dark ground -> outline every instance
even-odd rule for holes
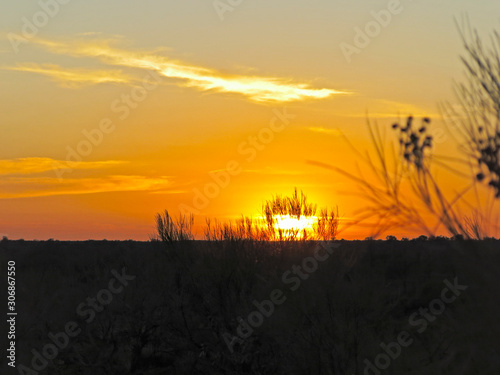
[[[500,241],[435,241],[337,241],[330,254],[322,247],[313,258],[317,243],[187,242],[168,247],[158,242],[107,241],[61,242],[1,241],[0,246],[0,263],[2,279],[1,302],[5,320],[7,310],[7,261],[15,261],[16,312],[15,341],[17,370],[8,366],[7,349],[0,359],[1,374],[338,374],[471,374],[483,375],[500,373]],[[7,338],[8,323],[4,320],[0,333],[0,349],[10,342]]]

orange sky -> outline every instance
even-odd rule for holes
[[[194,209],[198,225],[208,216],[224,219],[245,215],[258,215],[263,201],[276,194],[290,194],[296,186],[320,206],[337,206],[347,221],[366,203],[352,195],[354,184],[337,174],[307,163],[310,159],[352,170],[358,160],[341,135],[348,137],[360,150],[369,147],[365,114],[387,129],[388,140],[392,122],[408,115],[432,117],[437,150],[441,154],[452,154],[458,148],[439,117],[438,103],[454,101],[452,82],[462,79],[461,42],[453,19],[466,13],[484,36],[498,25],[499,3],[464,1],[373,1],[357,4],[347,1],[308,0],[245,1],[229,10],[216,1],[144,2],[111,1],[59,2],[51,0],[43,8],[39,3],[5,5],[0,32],[0,106],[2,136],[0,140],[0,235],[28,239],[147,239],[154,229],[154,214],[167,208],[172,214],[188,206]],[[196,207],[192,199],[227,168],[229,162],[233,170],[229,180],[218,180],[221,185],[206,204]],[[373,27],[375,21],[379,25],[363,46],[357,42],[355,30]],[[359,226],[342,233],[347,238],[364,238],[370,231]],[[451,192],[462,182],[440,171]],[[357,48],[358,52],[346,54],[346,45]]]

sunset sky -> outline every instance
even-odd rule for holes
[[[84,239],[147,239],[154,229],[154,213],[166,209],[175,214],[187,207],[193,208],[199,226],[207,216],[222,219],[258,214],[263,201],[275,194],[290,194],[296,186],[320,206],[337,207],[347,221],[366,203],[352,195],[353,183],[329,170],[308,164],[308,159],[352,170],[357,160],[342,134],[361,150],[369,146],[366,125],[366,114],[389,132],[391,123],[408,115],[432,117],[437,149],[443,154],[454,153],[457,147],[440,117],[438,103],[454,102],[453,82],[463,79],[463,67],[458,57],[464,52],[454,19],[466,15],[484,38],[494,29],[499,29],[500,3],[496,0],[349,1],[345,0],[270,0],[95,1],[44,0],[25,2],[3,2],[0,18],[0,107],[2,136],[0,140],[0,234],[10,238],[75,240]],[[204,204],[195,204],[197,193],[218,178],[220,186]],[[341,235],[346,238],[364,238],[368,233],[366,228],[351,228]],[[358,28],[373,34],[364,38],[356,35]]]

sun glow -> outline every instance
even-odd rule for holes
[[[316,217],[312,216],[307,217],[303,216],[299,218],[288,215],[274,215],[275,223],[275,228],[285,230],[299,230],[301,231],[305,229],[308,230],[312,230],[314,222],[316,221]]]
[[[274,228],[276,232],[281,233],[283,237],[290,237],[303,238],[305,233],[309,237],[314,231],[314,227],[313,227],[317,220],[316,216],[300,216],[300,218],[290,215],[274,215]]]

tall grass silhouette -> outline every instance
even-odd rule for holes
[[[206,218],[204,230],[204,238],[208,241],[223,241],[234,242],[246,240],[259,241],[297,241],[318,240],[327,241],[334,240],[337,236],[340,219],[338,209],[321,208],[318,212],[317,205],[308,201],[307,195],[302,191],[298,192],[297,187],[291,196],[276,195],[263,203],[262,210],[262,218],[256,218],[244,216],[236,220],[221,221],[216,219]],[[194,239],[194,215],[179,215],[176,219],[167,210],[156,215],[156,231],[149,239],[163,241],[169,248],[176,243]],[[310,223],[310,228],[281,228],[278,223],[282,217],[299,222],[301,219],[308,218]]]
[[[498,31],[493,31],[490,36],[491,45],[485,46],[477,31],[471,27],[466,18],[458,27],[465,50],[465,54],[461,56],[461,60],[466,70],[467,77],[466,82],[455,84],[456,95],[460,103],[458,108],[449,104],[445,105],[444,110],[447,119],[452,128],[458,130],[458,137],[463,150],[474,163],[477,181],[486,183],[494,192],[495,198],[500,198],[500,35]]]
[[[155,238],[171,244],[176,241],[181,241],[192,240],[194,237],[192,233],[192,228],[194,224],[194,217],[192,214],[188,215],[180,215],[177,219],[171,216],[166,209],[162,214],[158,213],[156,216],[156,225],[157,233]]]
[[[295,188],[294,193],[289,197],[278,195],[265,202],[262,209],[266,227],[270,234],[270,238],[274,240],[282,240],[286,239],[293,240],[299,239],[304,240],[332,240],[336,238],[339,222],[338,207],[336,211],[332,209],[324,208],[319,211],[319,216],[315,216],[318,210],[317,205],[309,202],[307,197],[302,190],[299,195],[297,188]],[[309,218],[314,217],[314,221],[311,228],[279,228],[279,220],[282,216],[299,221],[303,218]]]
[[[372,179],[367,179],[360,168],[357,173],[314,160],[309,163],[335,171],[345,176],[357,185],[362,196],[369,202],[369,206],[360,211],[354,224],[369,220],[373,220],[374,236],[395,228],[403,228],[421,231],[430,236],[434,236],[440,228],[444,228],[451,236],[472,239],[480,239],[487,235],[489,229],[498,230],[492,219],[492,214],[496,199],[500,198],[500,35],[496,30],[491,35],[492,46],[485,47],[477,32],[467,24],[458,27],[467,53],[461,59],[467,71],[467,83],[456,84],[456,93],[460,103],[459,107],[448,104],[442,106],[445,119],[457,133],[455,137],[462,158],[454,158],[435,154],[430,118],[423,118],[420,123],[410,115],[404,123],[399,122],[391,125],[397,136],[397,143],[386,140],[385,132],[381,132],[379,126],[367,120],[367,127],[373,150],[365,155],[346,138],[359,161],[368,167]],[[436,178],[436,168],[444,169],[463,179],[464,183],[455,193],[446,192],[443,183]],[[493,198],[484,203],[480,200],[481,182],[487,182],[487,188],[494,190]],[[476,202],[472,203],[465,198],[468,193],[474,193]]]

